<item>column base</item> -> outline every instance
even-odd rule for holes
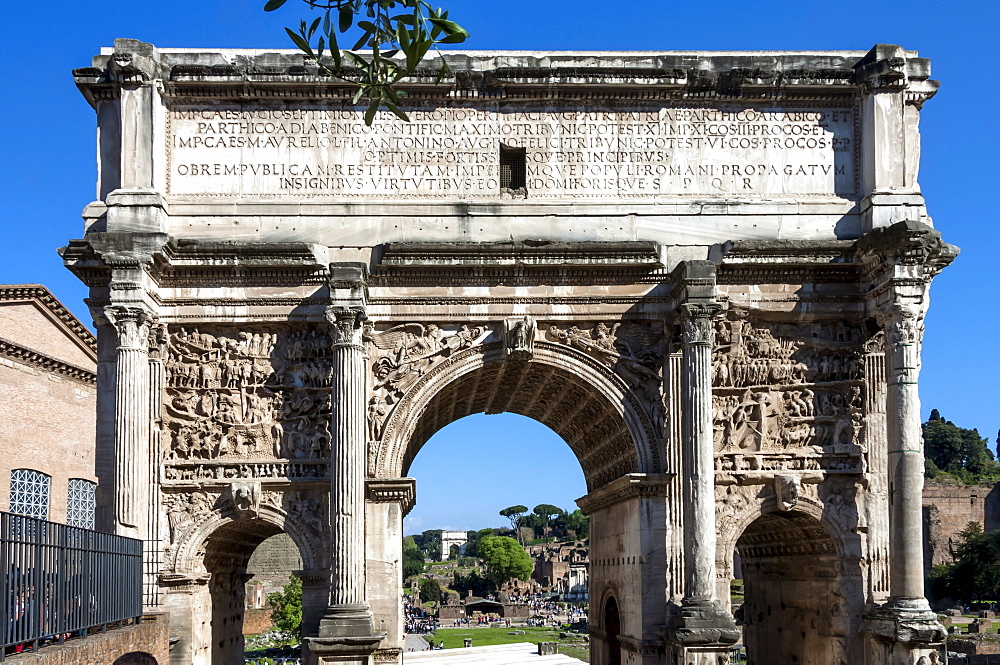
[[[319,624],[319,636],[303,638],[303,656],[305,665],[323,665],[327,664],[350,665],[370,665],[372,655],[386,634],[374,632],[371,614],[366,604],[329,606]]]
[[[911,599],[893,598],[882,606],[870,609],[864,613],[861,632],[866,638],[866,662],[890,665],[911,665],[926,656],[928,662],[936,662],[930,654],[937,654],[943,660],[942,652],[945,648],[947,632],[938,620],[936,613],[931,611],[925,598],[915,598]]]
[[[721,665],[730,663],[730,646],[716,645],[693,646],[675,645],[669,663],[678,663],[684,665]]]
[[[732,615],[721,607],[717,600],[693,600],[685,599],[675,615],[668,618],[668,634],[670,641],[685,647],[721,647],[726,649],[740,639],[741,633]]]

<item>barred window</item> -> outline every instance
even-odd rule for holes
[[[50,477],[43,473],[29,469],[14,469],[11,473],[9,511],[13,514],[42,519],[48,519],[49,501]]]
[[[94,529],[96,483],[88,480],[74,478],[69,480],[68,489],[67,524],[71,526],[89,529]]]
[[[501,144],[500,149],[500,190],[523,191],[526,187],[526,149],[511,147]]]

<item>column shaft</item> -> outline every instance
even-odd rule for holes
[[[685,600],[708,601],[715,599],[716,569],[716,546],[711,367],[712,322],[708,313],[716,311],[707,309],[703,312],[688,306],[688,316],[683,320],[684,336],[682,389],[683,401],[682,424],[684,455],[684,502]]]
[[[364,504],[365,407],[364,353],[360,346],[349,343],[335,345],[333,351],[333,383],[331,485],[332,575],[330,605],[359,605],[365,603],[365,545]]]
[[[147,538],[146,529],[148,503],[146,499],[149,487],[150,396],[147,337],[149,318],[147,313],[138,308],[110,307],[106,311],[107,317],[114,325],[118,334],[118,344],[116,356],[115,419],[115,513],[116,531],[120,534],[142,539]]]
[[[916,313],[903,309],[896,309],[886,318],[887,420],[891,534],[890,545],[890,598],[901,600],[918,600],[921,606],[925,606],[924,589],[922,530],[922,496],[924,472],[924,460],[919,398],[917,382],[920,362],[920,340]]]

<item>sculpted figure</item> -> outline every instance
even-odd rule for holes
[[[513,322],[508,321],[507,346],[507,351],[509,359],[522,361],[530,359],[533,355],[533,350],[536,326],[532,317],[525,315],[524,317]]]

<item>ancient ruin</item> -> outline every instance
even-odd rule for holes
[[[436,86],[432,72],[404,81],[409,123],[385,111],[366,126],[350,85],[324,75],[299,52],[167,49],[121,39],[73,76],[98,116],[98,199],[85,208],[85,235],[62,250],[67,266],[90,287],[89,305],[98,328],[98,454],[100,527],[147,541],[146,604],[171,612],[172,665],[239,663],[247,561],[259,542],[286,532],[301,551],[308,663],[400,662],[401,520],[416,499],[409,464],[434,431],[467,414],[515,411],[557,431],[578,457],[590,492],[578,503],[591,517],[589,594],[592,661],[595,665],[720,665],[741,632],[727,605],[734,552],[741,556],[747,595],[740,620],[751,663],[908,665],[937,662],[944,631],[924,599],[921,536],[922,449],[917,384],[928,284],[958,253],[933,230],[918,184],[920,108],[936,91],[927,60],[898,46],[878,45],[868,52],[616,53],[448,52],[452,75]]]

